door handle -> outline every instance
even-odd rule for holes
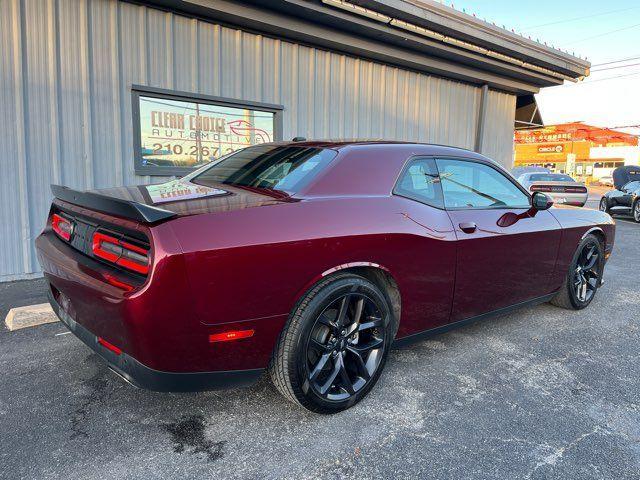
[[[460,229],[464,232],[468,234],[470,234],[476,231],[477,225],[473,222],[463,222],[459,224]]]

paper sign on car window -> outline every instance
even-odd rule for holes
[[[176,180],[165,183],[156,185],[150,185],[145,187],[151,199],[154,204],[194,199],[200,199],[206,197],[224,195],[229,194],[225,190],[199,185],[179,180]]]

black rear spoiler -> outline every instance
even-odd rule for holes
[[[51,184],[51,191],[55,197],[66,202],[83,207],[143,223],[150,224],[175,217],[177,213],[132,201],[112,197],[90,192],[81,192],[59,185]]]

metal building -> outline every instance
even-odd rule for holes
[[[0,158],[2,169],[0,180],[0,281],[39,275],[32,243],[43,226],[51,200],[50,183],[81,189],[163,181],[199,162],[210,160],[236,145],[303,136],[309,138],[387,138],[446,144],[477,150],[507,165],[511,165],[516,104],[528,105],[526,123],[532,121],[532,94],[545,87],[588,74],[588,63],[430,0],[265,0],[261,1],[195,0],[1,0],[0,5]]]

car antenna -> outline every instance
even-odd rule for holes
[[[301,136],[297,136],[292,139],[293,142],[297,142],[306,141],[306,138]]]

